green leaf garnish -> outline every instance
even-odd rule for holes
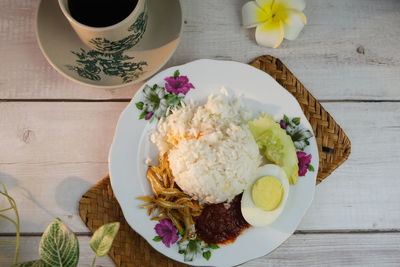
[[[310,164],[307,166],[307,169],[310,171],[315,171],[314,167]]]
[[[144,104],[143,102],[137,102],[135,103],[136,107],[140,110],[143,110]]]
[[[178,250],[179,255],[180,254],[184,254],[185,252],[185,250],[180,250],[182,249]]]
[[[220,247],[216,244],[208,244],[207,248],[208,247],[212,249],[217,249]]]
[[[104,225],[97,229],[94,233],[91,239],[89,244],[92,249],[95,253],[97,257],[102,257],[106,256],[111,247],[120,226],[120,222],[113,222]]]
[[[300,117],[296,117],[292,119],[292,121],[295,125],[299,125],[300,123]]]
[[[203,252],[202,254],[204,258],[208,261],[210,259],[211,255],[211,251],[205,251],[207,252]]]
[[[57,218],[47,227],[41,238],[39,246],[39,254],[41,258],[45,265],[54,266],[70,266],[72,267],[77,266],[79,258],[79,244],[77,238],[61,220]]]
[[[184,231],[178,231],[178,234],[183,237],[184,235]]]
[[[176,70],[173,75],[174,78],[177,78],[180,74],[179,70]]]
[[[153,239],[153,241],[158,242],[162,241],[162,237],[158,236],[155,236]]]

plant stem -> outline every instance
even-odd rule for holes
[[[9,207],[9,208],[2,209],[1,208],[0,213],[3,212],[13,209],[13,207]]]
[[[94,267],[95,265],[96,259],[96,255],[95,255],[92,262],[91,267]]]
[[[16,241],[15,243],[16,245],[14,259],[14,264],[17,264],[18,262],[19,255],[20,239],[20,220],[18,210],[14,200],[14,210],[17,224],[16,231]]]
[[[8,217],[4,215],[0,214],[0,217],[2,217],[7,220],[13,223],[16,229],[15,249],[14,259],[13,260],[13,264],[17,264],[18,262],[19,255],[20,239],[20,220],[18,211],[16,203],[14,199],[9,195],[5,186],[2,182],[1,184],[4,192],[0,192],[0,194],[6,197],[10,205],[10,208],[14,210],[15,216],[15,221]],[[4,209],[7,210],[9,209]]]
[[[13,224],[14,224],[15,228],[16,226],[17,225],[15,221],[7,216],[2,214],[0,214],[0,218],[1,217],[7,220]]]

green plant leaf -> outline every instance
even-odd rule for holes
[[[35,261],[23,262],[25,263],[15,264],[11,266],[13,267],[44,267],[46,266],[42,260],[33,260]]]
[[[155,236],[153,239],[153,241],[158,242],[162,241],[162,237],[158,236]]]
[[[310,171],[315,171],[314,167],[310,164],[307,166],[307,169]]]
[[[77,266],[79,258],[79,244],[77,239],[74,233],[70,231],[68,227],[58,218],[57,218],[48,226],[42,236],[39,246],[39,254],[44,264],[54,267],[73,267]]]
[[[136,107],[140,110],[143,110],[144,104],[143,102],[137,102],[135,103]]]
[[[207,252],[203,252],[202,254],[205,259],[208,260],[211,258],[211,251],[205,251]]]
[[[118,222],[114,222],[103,225],[95,231],[91,239],[89,244],[92,249],[98,257],[102,257],[106,256],[110,249],[117,233],[120,227],[120,223]]]
[[[179,69],[178,71],[177,69],[174,73],[173,77],[176,78],[180,75]]]

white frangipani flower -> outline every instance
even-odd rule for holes
[[[283,38],[290,40],[295,40],[307,22],[306,17],[302,11],[305,9],[305,4],[304,0],[256,0],[246,3],[242,8],[242,16],[243,26],[249,28],[256,27],[255,37],[258,44],[263,46],[275,48],[279,46],[283,40]]]

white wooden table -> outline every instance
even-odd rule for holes
[[[246,62],[262,54],[270,54],[281,59],[321,102],[345,130],[352,142],[351,158],[317,188],[314,202],[295,234],[284,244],[269,255],[247,263],[242,266],[342,266],[346,265],[373,266],[400,266],[400,0],[334,0],[308,0],[305,12],[309,22],[297,40],[290,42],[286,41],[277,49],[267,49],[255,45],[253,33],[240,27],[240,7],[246,0],[182,0],[185,23],[181,44],[166,67],[201,58],[225,59]],[[46,225],[56,217],[61,218],[79,237],[81,245],[81,258],[79,266],[89,266],[93,255],[88,247],[89,232],[78,216],[77,205],[81,195],[107,173],[107,156],[117,118],[139,86],[131,86],[123,89],[105,90],[85,87],[64,78],[47,63],[39,49],[34,34],[35,16],[38,0],[0,0],[0,181],[4,182],[17,201],[22,220],[21,229],[23,234],[20,261],[38,259],[37,244]],[[0,250],[0,267],[11,263],[13,246],[1,245]],[[0,241],[12,239],[15,229],[1,219],[0,224]],[[113,266],[111,259],[105,258],[97,262],[102,266]]]

